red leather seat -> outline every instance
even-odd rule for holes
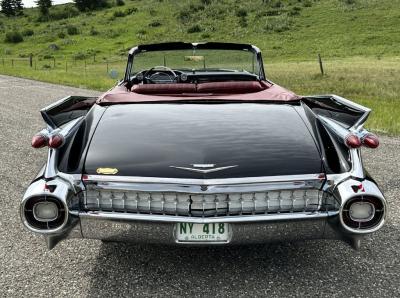
[[[196,85],[194,84],[190,84],[175,83],[171,84],[150,84],[134,85],[131,90],[133,92],[140,94],[175,94],[192,93],[196,93]]]
[[[256,81],[233,81],[231,82],[216,82],[202,83],[197,85],[197,92],[200,93],[225,94],[234,94],[249,93],[258,92],[267,88],[263,85]]]

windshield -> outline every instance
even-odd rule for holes
[[[142,52],[135,55],[131,72],[131,76],[141,71],[157,66],[166,66],[174,70],[205,71],[221,72],[234,71],[246,72],[258,75],[259,71],[256,54],[250,51],[240,50],[227,50],[205,49],[198,49],[194,50],[177,50],[155,51]]]

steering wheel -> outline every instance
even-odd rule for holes
[[[170,78],[171,82],[177,80],[178,76],[173,69],[170,68],[165,66],[155,66],[146,71],[143,76],[144,80],[146,80],[147,83],[154,83],[152,79],[151,78],[151,74],[149,77],[149,73],[150,73],[157,70],[162,71],[162,73],[166,75]],[[168,72],[172,74],[172,76],[168,75],[167,71]]]

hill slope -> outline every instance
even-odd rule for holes
[[[159,41],[207,41],[212,40],[256,43],[266,54],[269,59],[278,60],[314,58],[318,52],[327,57],[345,57],[359,55],[367,55],[392,56],[400,54],[400,0],[393,0],[274,0],[270,1],[252,0],[247,1],[225,0],[195,0],[189,1],[157,0],[126,1],[124,6],[86,13],[76,14],[72,4],[62,5],[52,8],[53,20],[46,22],[38,22],[38,9],[25,9],[25,16],[13,19],[0,18],[0,54],[25,55],[31,53],[35,55],[69,55],[96,51],[100,55],[125,54],[126,49],[140,43],[147,43]],[[14,31],[27,32],[27,28],[33,31],[33,36],[25,36],[23,43],[13,44],[3,42],[6,32]],[[48,49],[51,44],[56,44],[58,50]],[[78,34],[73,35],[74,28],[78,29]],[[67,19],[54,20],[63,17]]]

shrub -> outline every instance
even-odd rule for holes
[[[95,36],[99,34],[99,32],[93,27],[92,26],[89,32],[90,35]]]
[[[202,29],[199,25],[195,24],[197,25],[194,25],[188,28],[187,33],[197,33],[202,31]]]
[[[191,13],[187,10],[181,10],[178,14],[178,20],[182,22],[182,23],[186,23],[190,21],[191,17]]]
[[[247,17],[247,11],[244,9],[242,8],[236,11],[236,16],[239,17],[243,18]]]
[[[148,24],[150,25],[148,26],[153,27],[158,27],[162,25],[160,21],[154,21]]]
[[[47,64],[45,64],[41,67],[44,69],[51,69],[51,66]]]
[[[303,6],[306,7],[311,7],[312,5],[312,1],[310,0],[306,0],[303,2]]]
[[[245,18],[240,18],[239,21],[239,26],[243,28],[248,26],[247,19]]]
[[[54,57],[54,56],[49,54],[45,54],[44,56],[43,54],[43,59],[53,59]]]
[[[58,45],[56,44],[51,44],[47,47],[50,49],[54,51],[56,51],[60,49]]]
[[[113,13],[113,17],[125,17],[126,16],[125,12],[121,11],[116,11]]]
[[[24,29],[26,30],[22,31],[22,35],[25,36],[32,36],[34,35],[34,31],[31,29]]]
[[[79,31],[77,27],[72,25],[68,25],[67,27],[67,31],[68,35],[78,35],[79,33]]]
[[[124,6],[125,4],[126,3],[122,0],[116,0],[116,5],[119,6]]]
[[[64,39],[66,36],[66,34],[65,33],[61,31],[61,33],[60,31],[57,35],[60,39]]]
[[[356,0],[343,0],[341,1],[347,5],[352,5],[356,4]]]
[[[16,31],[12,31],[14,32],[8,32],[6,33],[4,41],[8,43],[18,43],[23,42],[23,38],[22,34]]]
[[[53,20],[59,20],[66,19],[77,16],[79,15],[79,11],[74,7],[67,5],[64,9],[60,10],[52,11],[49,18]]]
[[[135,13],[139,10],[135,7],[133,7],[126,9],[125,12],[126,15],[130,15]]]
[[[288,12],[290,14],[288,15],[295,16],[300,15],[301,7],[295,6]]]

